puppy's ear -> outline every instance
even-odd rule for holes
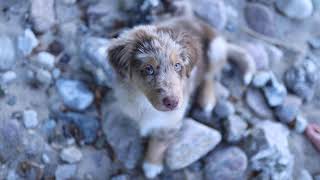
[[[114,39],[111,43],[110,47],[108,49],[108,56],[109,62],[114,69],[120,76],[124,78],[127,77],[129,66],[129,61],[131,50],[132,49],[130,43],[124,39],[120,38],[116,39]]]

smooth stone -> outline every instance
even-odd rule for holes
[[[261,5],[257,3],[250,3],[246,6],[245,11],[245,16],[248,26],[255,31],[264,35],[271,36],[273,36],[275,33],[275,29],[274,16],[272,12],[269,8],[263,5]]]
[[[80,111],[82,111],[89,107],[92,103],[94,99],[94,97],[93,93],[89,90],[85,84],[80,81],[74,80],[64,79],[61,79],[57,80],[56,85],[58,91],[65,105],[72,109]]]
[[[285,99],[283,104],[275,108],[275,114],[280,121],[287,124],[291,123],[295,119],[299,112],[300,108],[300,107],[302,104],[302,99],[299,98],[299,97],[292,95],[288,95]]]
[[[191,119],[185,119],[180,132],[178,136],[174,141],[169,147],[167,151],[166,159],[166,163],[171,170],[177,170],[186,167],[191,164],[195,162],[217,146],[221,140],[221,134],[217,131],[206,126]]]
[[[37,81],[41,83],[46,85],[50,85],[52,81],[52,76],[50,72],[46,70],[42,69],[38,69],[35,74],[35,77]]]
[[[73,164],[69,165],[59,165],[56,170],[55,172],[55,176],[56,180],[66,180],[71,178],[75,176],[77,168],[77,166]]]
[[[258,116],[262,118],[270,118],[273,116],[273,112],[272,111],[269,107],[261,91],[257,89],[253,89],[251,88],[246,92],[246,96],[245,99],[247,104],[252,111]]]
[[[287,91],[284,85],[279,82],[278,81],[274,75],[271,80],[263,89],[264,94],[267,101],[269,105],[269,106],[274,107],[281,105],[284,101],[287,95]]]
[[[0,80],[1,78],[1,83],[6,84],[7,84],[7,85],[12,83],[13,81],[17,79],[17,74],[13,71],[8,71],[2,74]]]
[[[248,52],[253,58],[255,62],[257,70],[264,70],[269,69],[270,61],[267,53],[265,47],[260,43],[257,42],[253,43],[244,43],[244,47],[246,48]]]
[[[260,88],[265,86],[270,79],[271,79],[272,75],[269,71],[258,71],[254,76],[252,82],[253,86]]]
[[[15,50],[14,45],[12,41],[9,37],[4,35],[0,35],[0,71],[4,71],[9,70],[15,65],[16,61],[15,54]]]
[[[47,31],[54,25],[56,20],[55,19],[54,4],[54,0],[31,0],[30,15],[32,21],[34,26],[32,27],[38,32],[43,32]]]
[[[73,146],[66,148],[61,151],[60,158],[64,161],[70,163],[75,163],[81,161],[82,157],[83,157],[81,152],[77,147]]]
[[[296,19],[300,20],[305,19],[311,16],[313,11],[313,5],[311,0],[282,0],[280,1],[276,1],[276,4],[275,2],[277,9],[278,9],[284,14],[290,18]]]
[[[245,172],[247,168],[248,164],[248,160],[246,155],[240,148],[232,146],[225,148],[214,151],[208,155],[208,156],[205,160],[206,164],[205,169],[205,180],[209,180],[226,179],[231,180],[244,179]]]
[[[230,115],[226,121],[224,121],[224,126],[226,130],[226,138],[227,142],[232,143],[236,143],[240,141],[245,136],[248,125],[240,116],[236,115]]]
[[[279,63],[280,63],[284,55],[283,51],[279,48],[273,45],[269,44],[265,44],[265,48],[268,54],[268,55],[270,62],[271,67],[275,66]]]
[[[221,118],[226,118],[231,115],[235,113],[235,109],[232,103],[224,99],[219,99],[217,102],[217,103],[214,109],[214,113],[218,118],[223,119]]]
[[[55,64],[55,57],[51,54],[47,52],[41,52],[37,55],[36,60],[36,61],[40,66],[48,69],[51,70],[54,68]]]
[[[39,42],[37,38],[31,29],[25,29],[24,33],[18,37],[18,48],[22,54],[23,56],[27,56],[31,54],[34,48],[36,48],[39,44]]]
[[[32,110],[25,110],[23,113],[23,118],[24,126],[27,128],[33,128],[37,127],[38,123],[39,123],[38,120],[38,115],[36,111]]]
[[[296,117],[295,121],[294,130],[298,133],[299,133],[303,134],[308,125],[308,122],[306,118],[301,114],[300,114]]]
[[[131,178],[129,176],[125,174],[121,174],[121,175],[114,176],[110,179],[113,180],[128,180]]]

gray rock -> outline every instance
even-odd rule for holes
[[[40,66],[45,68],[51,70],[54,68],[55,64],[55,57],[51,54],[47,52],[41,52],[37,55],[36,60],[37,64],[40,65]]]
[[[303,134],[306,128],[307,128],[308,122],[306,118],[301,114],[300,114],[296,117],[295,121],[294,130],[297,132],[302,134],[302,132]]]
[[[192,1],[193,4],[192,5],[193,9],[198,16],[207,22],[214,27],[219,30],[223,30],[226,25],[227,21],[226,8],[223,1],[213,0],[202,0],[200,1]]]
[[[90,106],[94,99],[93,93],[89,90],[85,84],[80,81],[74,80],[64,79],[61,79],[57,80],[56,85],[58,91],[65,105],[72,109],[82,111],[86,109],[86,108]]]
[[[140,137],[139,131],[135,124],[129,118],[122,114],[117,110],[106,110],[105,117],[103,123],[103,130],[105,135],[108,142],[111,146],[116,154],[116,158],[128,169],[132,169],[137,166],[138,161],[142,158],[143,154],[143,149],[142,140]]]
[[[309,45],[314,49],[319,49],[320,47],[320,36],[316,37],[312,37],[314,38],[308,40]]]
[[[46,164],[49,164],[51,160],[50,161],[50,157],[46,154],[43,154],[41,157],[42,161]]]
[[[281,122],[289,124],[290,123],[295,119],[299,112],[300,108],[300,107],[302,104],[302,99],[299,98],[299,97],[291,95],[288,95],[285,99],[284,103],[281,105],[275,108],[275,114],[277,117]]]
[[[247,104],[252,111],[258,116],[262,118],[270,118],[273,116],[273,112],[272,111],[269,107],[262,93],[260,90],[251,88],[247,91],[246,96],[246,98],[245,99]]]
[[[23,113],[23,118],[24,126],[27,128],[33,128],[37,127],[38,123],[38,116],[36,111],[32,110],[25,110]]]
[[[37,71],[35,73],[35,77],[37,81],[38,82],[45,85],[50,85],[52,81],[52,76],[50,72],[46,70],[42,69],[37,69]]]
[[[205,179],[207,180],[226,179],[231,180],[244,179],[245,172],[248,164],[247,156],[246,155],[240,148],[231,146],[231,147],[224,148],[213,152],[209,154],[207,158],[205,159],[206,163],[205,170]]]
[[[11,69],[15,64],[16,63],[15,52],[14,46],[12,41],[9,37],[4,35],[0,35],[0,71],[3,71]]]
[[[240,141],[245,136],[248,125],[242,118],[236,115],[232,115],[225,121],[224,122],[224,126],[226,130],[226,138],[227,142],[232,143],[236,143]]]
[[[75,163],[81,161],[82,157],[82,153],[81,152],[77,147],[73,146],[70,146],[72,147],[65,148],[61,151],[60,158],[64,161],[70,163]]]
[[[268,55],[265,48],[261,43],[256,42],[254,43],[244,43],[244,47],[246,48],[248,52],[253,58],[255,62],[257,70],[264,70],[269,69],[269,60]]]
[[[111,87],[115,79],[115,75],[113,70],[108,62],[108,58],[107,49],[109,45],[109,40],[103,38],[95,37],[85,37],[82,42],[80,48],[80,53],[82,61],[82,64],[83,68],[91,72],[95,77],[98,84],[105,85]]]
[[[256,73],[253,78],[252,82],[253,86],[260,88],[265,86],[267,83],[268,82],[271,80],[272,76],[272,74],[268,71],[260,71]]]
[[[235,110],[234,106],[233,105],[233,104],[228,101],[224,99],[219,99],[217,102],[217,103],[214,109],[214,114],[219,118],[226,118],[231,115],[234,114]]]
[[[186,167],[196,161],[202,157],[219,144],[221,140],[221,136],[219,132],[206,126],[195,121],[191,119],[186,119],[178,136],[175,140],[169,147],[167,151],[166,160],[167,165],[170,169],[175,170],[180,169]]]
[[[0,80],[0,84],[5,84],[7,85],[11,83],[17,78],[17,74],[13,71],[8,71],[4,73],[3,73],[0,78],[1,82]]]
[[[59,165],[56,170],[55,173],[55,178],[58,180],[65,180],[70,179],[75,176],[76,170],[77,170],[77,166],[75,165]]]
[[[313,180],[312,176],[311,175],[308,171],[309,170],[303,169],[302,169],[299,175],[298,179],[301,180]]]
[[[98,151],[94,149],[90,148],[87,148],[83,150],[83,158],[79,164],[78,166],[77,177],[80,179],[85,179],[86,176],[90,176],[92,179],[97,180],[102,180],[109,179],[112,171],[112,166],[110,158],[107,155],[108,153],[104,151]]]
[[[249,165],[251,169],[259,173],[259,177],[265,179],[292,179],[292,174],[294,161],[293,156],[290,151],[289,146],[288,140],[289,132],[287,128],[283,125],[279,123],[266,120],[268,121],[263,121],[256,125],[246,140],[244,147],[246,152],[250,159]]]
[[[276,1],[276,7],[284,14],[290,18],[297,19],[301,20],[307,18],[311,16],[313,11],[313,5],[311,0],[284,0],[280,1]]]
[[[44,32],[50,29],[55,23],[54,1],[55,0],[31,0],[31,4],[30,15],[34,26],[33,27],[36,31],[40,32]]]
[[[23,130],[19,124],[16,120],[1,120],[0,123],[0,162],[5,162],[14,160],[17,156],[18,154],[22,153],[24,146],[23,147],[22,137],[24,136],[23,131]]]
[[[310,101],[314,95],[315,93],[315,88],[317,83],[319,79],[319,73],[317,70],[318,68],[316,64],[313,59],[307,58],[302,62],[297,64],[292,67],[291,67],[286,71],[284,79],[287,87],[290,91],[302,98],[306,101]]]
[[[275,33],[274,17],[273,14],[268,7],[255,3],[250,3],[246,6],[245,11],[245,16],[248,26],[255,31],[264,35],[271,36],[273,36]]]
[[[23,34],[19,36],[17,42],[18,40],[18,44],[17,46],[20,51],[21,52],[23,56],[27,56],[31,54],[34,48],[38,46],[39,45],[39,41],[38,40],[32,31],[33,30],[27,29],[26,29]]]
[[[284,85],[279,82],[278,81],[274,75],[271,79],[263,89],[264,94],[266,99],[268,103],[271,107],[275,107],[280,105],[283,104],[284,101],[286,96],[287,96],[287,91]]]

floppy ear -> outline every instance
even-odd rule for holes
[[[110,47],[108,49],[108,58],[109,62],[114,69],[120,76],[121,77],[126,78],[128,75],[129,64],[129,60],[131,52],[131,46],[129,42],[123,39],[119,38],[118,39],[114,39],[111,43]]]

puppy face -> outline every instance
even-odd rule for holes
[[[188,78],[191,71],[196,62],[198,50],[191,44],[195,42],[189,35],[176,33],[172,30],[167,28],[160,28],[153,26],[139,26],[130,31],[125,33],[113,41],[108,53],[110,62],[120,77],[135,85],[147,98],[154,108],[160,111],[171,111],[180,108],[184,101],[183,97],[185,90],[186,79]]]

